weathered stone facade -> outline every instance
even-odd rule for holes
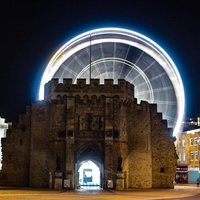
[[[171,130],[167,128],[167,121],[162,119],[162,114],[157,112],[157,106],[143,101],[139,104],[134,96],[134,86],[124,80],[118,80],[118,84],[113,84],[113,80],[105,80],[104,84],[100,85],[98,79],[91,79],[91,83],[87,85],[85,79],[78,79],[76,84],[72,84],[72,79],[64,79],[62,83],[58,83],[58,79],[53,79],[45,85],[45,99],[42,101],[37,101],[28,106],[25,114],[20,115],[18,123],[13,125],[13,128],[7,132],[7,137],[2,140],[3,162],[1,182],[5,185],[40,187],[51,187],[52,178],[57,166],[56,160],[59,158],[60,168],[63,174],[63,179],[70,180],[70,188],[75,189],[77,184],[78,174],[78,169],[84,160],[92,160],[99,167],[101,174],[101,188],[108,188],[107,181],[112,179],[116,189],[116,180],[119,162],[119,158],[122,157],[122,167],[124,188],[173,188],[173,180],[176,170],[176,166],[177,158],[174,143],[175,139],[172,135]]]

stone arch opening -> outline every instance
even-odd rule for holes
[[[81,188],[88,189],[98,189],[103,188],[104,179],[104,175],[103,150],[98,147],[100,146],[93,144],[87,144],[87,147],[82,147],[80,151],[76,153],[75,174],[75,184],[77,189]]]
[[[77,172],[78,188],[91,189],[100,189],[101,187],[101,163],[98,162],[94,160],[85,160],[83,161],[78,163]]]

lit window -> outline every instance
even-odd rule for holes
[[[178,147],[181,147],[181,140],[179,140],[178,143]]]
[[[190,160],[191,160],[195,159],[193,157],[193,152],[190,152]]]
[[[186,153],[183,153],[182,156],[182,160],[185,161],[186,161]]]
[[[198,160],[198,151],[195,151],[195,160]]]
[[[185,147],[185,139],[183,139],[182,142],[182,147]]]
[[[190,138],[190,146],[193,146],[193,138]]]
[[[195,147],[198,143],[197,137],[195,137],[194,140],[194,145]]]
[[[181,161],[181,153],[178,153],[178,160]]]

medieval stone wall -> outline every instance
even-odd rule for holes
[[[14,123],[13,122],[12,129],[7,130],[7,137],[2,139],[2,152],[3,156],[2,175],[0,182],[1,185],[20,186],[29,186],[29,175],[30,165],[29,161],[30,153],[30,137],[31,133],[30,124],[30,109],[28,106],[25,115],[20,115],[19,117],[19,121]]]
[[[162,115],[161,113],[157,113],[157,105],[152,105],[150,110],[151,114],[151,132],[152,137],[151,141],[152,151],[152,187],[155,188],[174,188],[173,181],[175,172],[176,172],[177,157],[174,144],[175,140],[175,137],[173,137],[172,129],[168,129],[167,126],[167,121],[162,119]]]
[[[49,123],[48,116],[49,118],[48,105],[47,107],[45,103],[36,103],[32,105],[31,128],[31,140],[30,161],[30,186],[47,187],[48,185],[48,151],[47,145],[49,141],[48,139],[49,135],[48,135],[50,130],[49,127]]]
[[[123,80],[119,80],[117,85],[113,84],[113,80],[105,80],[105,85],[100,85],[98,80],[91,79],[91,85],[86,85],[86,80],[77,80],[77,84],[72,84],[72,80],[64,78],[63,83],[58,83],[58,79],[54,79],[45,85],[45,101],[37,101],[32,104],[25,114],[21,116],[19,123],[7,134],[7,138],[3,140],[3,167],[2,172],[6,178],[4,183],[22,186],[43,187],[52,187],[54,175],[55,171],[62,171],[64,179],[70,180],[71,185],[71,189],[75,189],[77,182],[77,167],[83,161],[89,159],[97,162],[103,171],[102,186],[106,189],[108,180],[113,180],[115,188],[116,186],[116,175],[119,170],[124,173],[124,188],[147,188],[158,187],[173,188],[173,178],[175,171],[176,158],[175,154],[174,139],[168,130],[166,121],[162,119],[162,115],[158,113],[156,105],[142,101],[139,105],[134,97],[134,86]],[[123,165],[119,166],[119,161]]]
[[[152,186],[152,170],[151,145],[151,128],[150,119],[149,104],[146,102],[141,102],[141,104],[132,106],[132,107],[133,108],[128,110],[133,110],[133,112],[129,111],[129,116],[130,120],[129,125],[130,129],[129,140],[129,148],[130,146],[129,155],[129,171],[128,175],[129,179],[129,187],[134,188],[151,188]]]

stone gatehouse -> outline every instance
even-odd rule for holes
[[[40,187],[55,187],[56,178],[55,172],[60,172],[61,185],[67,179],[69,189],[75,189],[79,183],[79,175],[78,171],[80,167],[85,161],[89,160],[96,164],[100,172],[100,187],[105,188],[109,188],[109,181],[112,181],[114,189],[133,188],[173,188],[173,179],[175,174],[177,157],[174,144],[175,139],[172,135],[172,130],[168,128],[167,121],[162,119],[162,114],[157,112],[157,105],[143,101],[138,104],[137,100],[134,96],[134,86],[125,80],[118,80],[118,84],[114,84],[112,80],[108,79],[104,81],[104,84],[100,84],[98,79],[91,79],[90,84],[86,84],[86,79],[78,79],[76,84],[72,84],[72,79],[63,79],[63,83],[59,83],[57,79],[53,79],[45,85],[45,96],[43,101],[37,101],[26,107],[26,113],[19,116],[19,121],[13,125],[12,129],[8,130],[6,138],[2,139],[2,149],[3,155],[1,179],[1,185]]]

